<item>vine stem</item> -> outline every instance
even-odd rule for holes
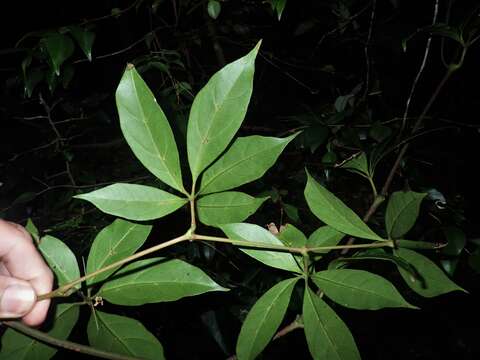
[[[120,360],[139,360],[139,358],[118,354],[108,352],[91,347],[66,340],[57,339],[43,332],[30,327],[18,321],[2,321],[1,324],[42,342],[45,342],[54,346],[65,348],[65,349],[90,355],[105,359]]]

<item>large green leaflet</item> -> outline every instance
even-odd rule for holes
[[[336,246],[344,238],[345,234],[336,230],[330,226],[326,225],[320,227],[311,234],[308,239],[306,244],[308,248],[327,247]],[[316,253],[327,253],[331,250],[328,249],[316,251]]]
[[[5,360],[48,360],[57,352],[58,348],[51,346],[45,344],[32,338],[10,329],[7,330],[2,337],[2,345],[0,355],[0,359]],[[47,334],[59,340],[67,339],[79,316],[79,306],[74,304],[61,304],[56,306],[53,320],[54,324],[52,329]]]
[[[80,277],[80,272],[76,258],[72,251],[68,247],[67,245],[60,240],[51,236],[47,235],[40,240],[39,249],[49,266],[56,275],[59,286],[72,282]],[[80,288],[80,283],[73,288]]]
[[[141,260],[128,265],[116,273],[113,279],[103,285],[98,294],[110,302],[119,305],[142,305],[148,303],[152,303],[177,300],[187,296],[192,296],[213,291],[228,291],[229,289],[222,287],[214,281],[200,269],[181,260],[170,260],[159,258],[150,258],[152,259]]]
[[[49,56],[53,72],[54,72],[56,76],[60,76],[60,68],[63,63],[67,59],[73,54],[74,50],[74,45],[72,40],[68,36],[61,34],[57,33],[53,33],[42,39],[43,44]]]
[[[160,360],[164,359],[163,347],[153,334],[148,331],[139,321],[127,317],[95,311],[95,315],[91,316],[88,324],[87,331],[89,342],[92,346],[109,352],[150,360]]]
[[[413,226],[418,216],[421,202],[426,195],[426,193],[418,193],[410,191],[404,192],[399,191],[392,194],[389,199],[385,215],[385,220],[387,232],[390,238],[396,239],[401,237],[409,231]]]
[[[242,138],[237,138],[227,152],[223,155],[210,167],[205,172],[202,177],[199,193],[204,194],[232,189],[262,177],[265,173],[275,162],[288,143],[294,139],[297,133],[286,138],[265,137],[256,135]]]
[[[415,278],[411,273],[400,267],[398,267],[399,272],[410,288],[423,297],[432,297],[458,290],[467,292],[452,281],[451,281],[445,273],[431,260],[415,251],[403,248],[395,249],[395,255],[399,256],[412,265],[415,269],[420,277],[421,278]]]
[[[341,165],[341,168],[343,168],[354,173],[356,173],[366,178],[370,178],[370,171],[368,161],[365,153],[363,152],[353,157]]]
[[[222,230],[230,239],[237,240],[248,241],[258,245],[259,244],[273,245],[281,247],[285,246],[281,240],[268,231],[257,225],[245,223],[233,223],[219,226]],[[242,246],[240,250],[259,261],[269,266],[276,268],[294,272],[300,272],[300,269],[292,254],[284,251],[268,251],[264,249],[259,250],[255,249],[250,249]]]
[[[313,179],[307,171],[307,184],[305,190],[305,197],[311,211],[323,222],[339,231],[356,237],[374,240],[384,240],[376,234],[349,208],[339,199]]]
[[[307,239],[303,232],[291,224],[287,224],[281,229],[277,236],[286,246],[293,247],[302,247],[306,245]]]
[[[136,156],[145,167],[162,181],[181,192],[186,193],[183,186],[178,152],[173,133],[166,117],[149,88],[132,65],[128,65],[116,91],[116,99],[121,128],[127,142]]]
[[[388,307],[397,307],[416,308],[405,300],[392,284],[387,280],[380,276],[363,270],[345,269],[340,269],[336,270],[331,270],[321,271],[313,275],[312,279],[315,283],[326,295],[337,303],[350,308],[359,309],[375,310]]]
[[[211,225],[215,226],[220,224],[241,222],[253,214],[268,197],[260,198],[256,198],[244,193],[231,191],[233,192],[225,192],[207,195],[199,199],[197,203],[197,208],[199,220],[206,225]]]
[[[236,353],[238,360],[246,360],[253,359],[260,354],[270,341],[281,323],[287,309],[294,286],[299,278],[294,278],[281,281],[271,288],[261,297],[256,302],[248,314],[242,326],[236,348]]]
[[[100,231],[93,242],[88,256],[86,272],[90,273],[116,262],[131,255],[143,245],[151,230],[152,226],[133,223],[117,218],[114,222]],[[119,268],[117,267],[112,269],[105,271],[94,277],[87,279],[87,284],[91,284],[102,281],[107,278]]]
[[[160,218],[173,212],[189,201],[185,198],[181,198],[162,190],[144,185],[117,183],[95,191],[75,196],[77,198],[89,201],[101,210],[106,213],[132,220],[150,220]]]
[[[260,42],[245,56],[227,65],[215,74],[211,78],[194,99],[190,112],[187,131],[187,147],[188,159],[194,183],[201,172],[217,158],[225,149],[232,139],[242,123],[246,113],[253,87],[254,62],[260,46]]]
[[[351,332],[346,325],[328,305],[307,286],[305,292],[303,306],[303,318],[305,334],[309,350],[313,358],[317,360],[360,360],[360,356]]]

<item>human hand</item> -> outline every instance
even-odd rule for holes
[[[50,292],[53,284],[53,274],[35,247],[29,234],[21,225],[5,221],[0,219],[0,318],[22,318],[23,322],[30,326],[35,326],[40,324],[45,320],[50,303],[49,299],[37,302],[36,295]]]

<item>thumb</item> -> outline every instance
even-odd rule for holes
[[[0,318],[17,318],[22,317],[28,313],[29,313],[35,304],[36,300],[36,295],[32,286],[26,281],[21,280],[6,276],[0,275]]]

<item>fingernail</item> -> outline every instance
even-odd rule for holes
[[[17,317],[25,315],[33,306],[35,301],[35,293],[32,288],[27,286],[21,285],[10,285],[5,289],[1,298],[0,305],[0,309],[2,313],[7,313],[13,317]]]

